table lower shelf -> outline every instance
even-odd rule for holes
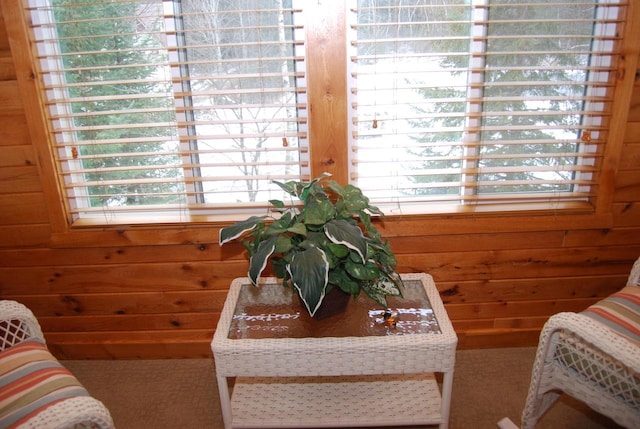
[[[324,377],[257,378],[236,378],[231,401],[232,417],[232,428],[284,428],[388,426],[442,424],[440,388],[433,374],[405,374],[394,375]]]

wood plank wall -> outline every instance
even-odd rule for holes
[[[217,225],[93,230],[55,234],[46,206],[52,203],[30,133],[3,16],[0,16],[0,298],[18,300],[29,306],[39,318],[51,349],[61,358],[149,358],[210,356],[209,344],[231,280],[245,275],[247,264],[240,245],[217,247]],[[613,211],[605,228],[582,223],[581,217],[524,216],[391,218],[381,228],[398,255],[400,272],[431,272],[458,334],[460,348],[534,345],[543,322],[557,311],[577,311],[623,286],[633,261],[640,255],[640,83],[636,77],[620,163],[616,172]]]

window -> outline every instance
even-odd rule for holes
[[[241,211],[244,206],[265,206],[268,199],[275,197],[269,191],[270,181],[308,178],[304,60],[300,9],[292,7],[291,0],[254,1],[113,0],[109,1],[53,0],[48,2],[32,1],[31,13],[47,98],[60,175],[74,219],[95,216],[116,222],[118,216],[139,214],[145,219],[167,213],[172,216],[211,209]]]
[[[357,2],[357,21],[352,24],[353,102],[353,178],[364,191],[392,211],[402,212],[412,205],[422,208],[427,204],[452,206],[526,203],[587,201],[594,196],[607,128],[616,62],[615,49],[619,38],[622,9],[618,1],[569,2],[556,0],[466,0],[390,2],[383,0],[362,0]]]
[[[307,89],[324,85],[306,78],[305,23],[315,19],[307,2],[296,0],[47,0],[29,0],[29,10],[59,177],[66,199],[71,222],[92,217],[103,223],[129,222],[138,215],[142,222],[188,219],[194,214],[263,212],[270,199],[283,197],[272,181],[307,180],[323,171],[310,171],[314,156],[308,136],[309,103]],[[560,0],[349,0],[343,33],[334,34],[348,44],[347,69],[329,72],[348,77],[349,160],[340,160],[352,181],[388,213],[448,212],[471,206],[494,210],[588,204],[596,194],[610,116],[613,89],[626,6],[621,0],[564,1]]]

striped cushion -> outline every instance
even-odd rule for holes
[[[54,358],[43,343],[35,340],[28,340],[0,352],[0,428],[12,428],[17,426],[48,407],[67,398],[82,396],[88,396],[88,393],[75,377]]]
[[[584,314],[608,326],[615,332],[639,344],[640,344],[640,286],[632,285],[628,285],[620,291],[609,296],[586,309],[583,313]]]

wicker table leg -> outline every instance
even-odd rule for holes
[[[448,429],[449,418],[450,410],[450,406],[452,393],[453,379],[453,370],[443,373],[442,398],[442,422],[439,426],[440,429]]]
[[[217,381],[219,393],[221,408],[223,419],[225,429],[231,429],[232,425],[232,419],[231,404],[229,388],[227,377],[217,375]]]

